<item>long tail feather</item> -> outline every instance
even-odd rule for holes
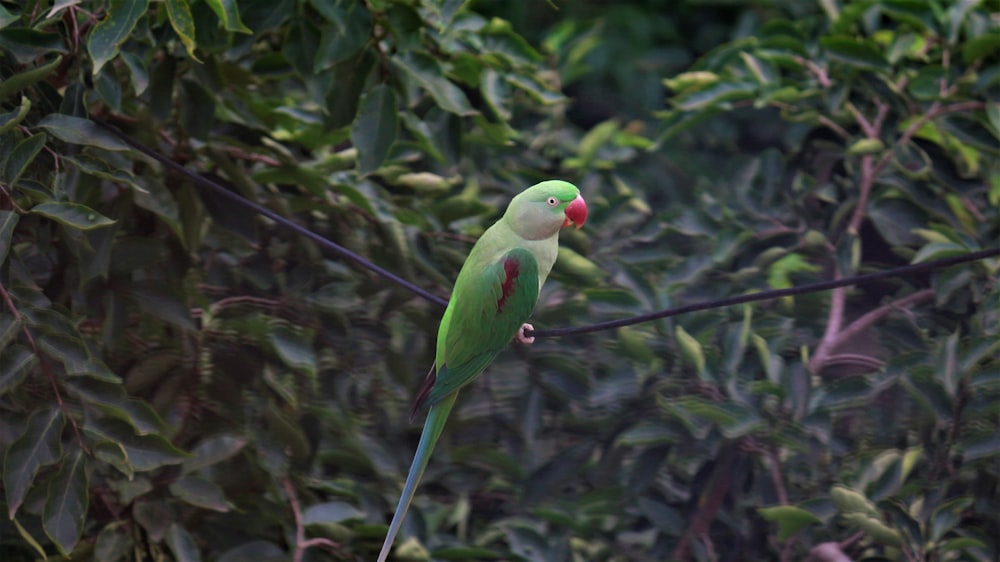
[[[385,562],[388,556],[395,538],[400,528],[429,459],[457,397],[458,392],[454,392],[433,406],[429,410],[415,454],[386,537],[378,557],[377,562]]]

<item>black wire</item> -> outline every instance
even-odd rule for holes
[[[889,277],[899,276],[946,267],[1000,255],[1000,248],[993,248],[941,259],[898,267],[874,273],[792,287],[736,296],[677,307],[617,320],[601,322],[586,326],[534,331],[526,330],[525,335],[531,337],[556,337],[588,333],[622,327],[697,311],[777,298],[823,291],[846,286],[862,284]]]
[[[692,312],[790,296],[818,292],[851,285],[868,283],[875,280],[931,270],[979,260],[1000,255],[1000,248],[993,248],[926,262],[903,266],[869,274],[787,288],[742,295],[671,308],[622,319],[602,322],[584,326],[543,330],[526,330],[525,335],[531,337],[557,337],[588,333],[618,328]],[[440,306],[447,306],[447,300],[420,287],[375,264],[356,253],[327,239],[228,189],[191,171],[140,143],[111,125],[98,121],[94,121],[136,150],[154,159],[199,185],[203,186],[245,208],[267,217],[284,227],[353,262]]]
[[[447,300],[424,289],[375,264],[356,253],[317,234],[262,206],[251,201],[219,184],[190,171],[173,161],[133,139],[129,135],[106,123],[94,121],[117,136],[131,147],[163,164],[197,184],[208,188],[214,192],[245,208],[267,217],[282,226],[355,263],[440,306],[447,306]]]

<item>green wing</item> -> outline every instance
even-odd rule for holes
[[[472,269],[461,275],[456,287],[445,337],[443,357],[438,359],[438,368],[433,384],[424,398],[432,405],[459,389],[483,371],[510,342],[523,323],[527,321],[537,301],[539,288],[538,264],[533,254],[525,248],[515,248],[503,255],[499,260],[478,270]]]

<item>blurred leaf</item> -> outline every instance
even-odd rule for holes
[[[358,114],[351,129],[351,139],[359,154],[359,171],[363,174],[370,173],[379,167],[385,159],[398,134],[398,112],[394,95],[390,87],[385,84],[377,84],[362,97]]]
[[[694,368],[696,372],[700,374],[705,372],[706,362],[703,350],[701,344],[678,324],[675,328],[675,337],[686,362]]]
[[[180,464],[190,455],[175,447],[160,435],[136,435],[129,426],[119,421],[108,419],[101,419],[85,425],[84,430],[98,438],[106,440],[121,447],[128,465],[138,471],[149,471],[167,465]]]
[[[273,322],[270,329],[270,341],[281,358],[290,367],[304,370],[310,373],[316,372],[317,365],[315,353],[310,336],[303,330],[294,328],[283,322]]]
[[[55,33],[50,33],[28,28],[16,28],[8,27],[0,30],[0,49],[12,55],[19,64],[31,64],[51,53],[67,54],[68,52],[59,34]],[[10,88],[17,87],[17,80]]]
[[[131,148],[116,136],[87,119],[61,114],[53,113],[46,116],[38,123],[38,127],[44,128],[47,132],[68,143],[91,146],[112,151],[125,151]]]
[[[116,222],[108,218],[88,207],[77,203],[59,202],[46,202],[31,208],[32,213],[38,214],[72,228],[80,230],[90,230],[111,225]]]
[[[305,509],[303,513],[303,521],[304,525],[334,523],[340,523],[348,520],[364,518],[364,514],[353,506],[347,503],[346,502],[328,502],[312,505]]]
[[[194,330],[194,325],[190,316],[190,311],[186,303],[181,300],[185,297],[176,288],[161,283],[150,282],[146,283],[136,283],[131,287],[130,296],[141,310],[157,318],[186,330]]]
[[[192,457],[184,462],[182,468],[184,473],[194,472],[232,458],[245,448],[249,441],[246,437],[227,434],[223,434],[206,439],[198,444],[191,452]]]
[[[84,527],[89,501],[88,481],[86,456],[78,449],[65,458],[57,474],[50,482],[43,513],[43,525],[46,533],[64,556],[69,556],[79,541]]]
[[[191,505],[219,512],[226,512],[230,510],[231,506],[222,489],[214,482],[197,476],[185,475],[170,484],[169,489],[174,496]]]
[[[93,70],[94,74],[99,73],[104,65],[116,56],[123,43],[127,40],[133,29],[147,9],[149,0],[110,0],[105,13],[101,21],[94,26],[87,38],[87,49],[94,66]]]
[[[168,17],[172,27],[184,45],[189,57],[201,63],[195,53],[196,45],[194,20],[187,0],[165,0]]]
[[[47,78],[59,67],[63,60],[62,55],[54,57],[51,61],[40,65],[30,70],[20,72],[11,76],[5,78],[0,84],[0,101],[4,101],[15,93],[20,92]],[[30,104],[27,97],[22,96],[21,109],[21,113],[26,113]],[[0,133],[4,132],[0,129]],[[22,116],[17,121],[24,117]]]
[[[365,4],[348,1],[324,2],[314,0],[310,2],[331,25],[323,27],[319,44],[315,50],[314,71],[330,68],[335,64],[353,56],[371,39],[372,25],[372,16]]]
[[[820,44],[833,60],[863,69],[886,72],[891,69],[877,46],[867,41],[852,37],[844,36],[827,36],[820,38]]]
[[[23,432],[11,443],[4,456],[3,482],[9,518],[13,519],[19,508],[25,499],[39,468],[49,465],[59,460],[62,454],[61,437],[64,421],[62,410],[55,406],[45,410],[37,410],[29,419]]]
[[[24,380],[29,370],[37,364],[38,360],[37,356],[26,347],[18,345],[13,345],[4,349],[0,357],[0,397],[17,388]]]
[[[400,67],[413,81],[432,96],[438,106],[445,111],[459,115],[472,115],[477,112],[470,106],[467,98],[460,88],[444,77],[437,61],[425,55],[414,53],[407,53],[406,55],[393,59],[394,63]]]
[[[200,552],[194,539],[191,535],[184,527],[177,523],[171,523],[165,537],[166,543],[174,555],[175,560],[179,562],[197,562],[201,560]]]
[[[812,513],[796,506],[782,505],[757,509],[765,520],[778,523],[779,529],[778,540],[782,542],[786,540],[799,530],[808,526],[822,523],[821,519]]]
[[[830,490],[830,497],[839,512],[846,514],[859,513],[874,516],[879,514],[873,503],[868,500],[865,496],[857,491],[842,485],[834,485]]]
[[[206,2],[216,14],[221,21],[226,30],[239,33],[252,33],[252,30],[245,26],[240,17],[237,0],[206,0]]]
[[[157,413],[145,402],[128,398],[120,382],[95,380],[87,377],[70,381],[69,386],[76,395],[93,405],[106,414],[128,423],[140,434],[160,433],[165,430],[166,426]]]
[[[0,173],[0,180],[6,185],[12,186],[16,184],[21,177],[25,170],[32,162],[45,145],[47,137],[43,132],[24,139],[17,143],[12,151],[7,155],[3,163],[2,173]]]

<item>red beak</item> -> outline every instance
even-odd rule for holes
[[[581,228],[585,222],[587,217],[587,207],[584,199],[579,194],[565,209],[565,219],[563,224],[563,228],[574,223],[577,229]]]

